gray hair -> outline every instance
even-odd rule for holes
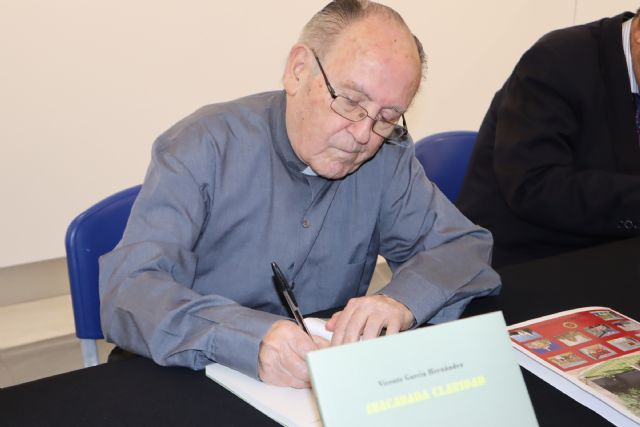
[[[342,31],[356,22],[373,15],[383,16],[401,25],[412,35],[415,42],[423,74],[425,73],[427,66],[427,59],[421,42],[409,29],[407,25],[399,13],[387,6],[367,0],[334,0],[313,16],[309,22],[305,25],[299,38],[299,42],[305,44],[311,48],[322,58],[331,48]]]

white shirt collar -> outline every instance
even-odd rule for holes
[[[317,175],[310,166],[308,166],[302,171],[300,171],[304,174],[310,176],[317,176]]]
[[[638,83],[635,76],[633,69],[630,42],[631,25],[632,19],[629,19],[622,24],[622,40],[624,53],[626,60],[627,67],[629,75],[629,80],[631,84],[631,93],[639,93]]]

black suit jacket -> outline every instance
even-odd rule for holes
[[[480,129],[476,145],[457,205],[471,220],[491,230],[495,238],[494,266],[506,265],[640,234],[640,148],[635,123],[635,104],[632,94],[622,44],[621,25],[634,14],[626,13],[612,18],[555,31],[546,35],[524,54],[506,83],[495,96]]]

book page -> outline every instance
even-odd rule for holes
[[[325,327],[327,321],[324,319],[310,317],[304,319],[305,325],[311,334],[311,335],[315,335],[323,338],[329,341],[332,339],[333,332],[327,330]]]
[[[207,376],[228,390],[244,400],[280,424],[293,427],[322,427],[321,421],[313,394],[310,389],[298,389],[287,387],[280,387],[264,383],[220,364],[214,363],[207,366],[205,370]]]

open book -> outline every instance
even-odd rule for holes
[[[584,405],[590,408],[617,426],[640,426],[640,323],[607,307],[586,307],[537,318],[508,327],[512,344],[516,349],[518,364]]]

